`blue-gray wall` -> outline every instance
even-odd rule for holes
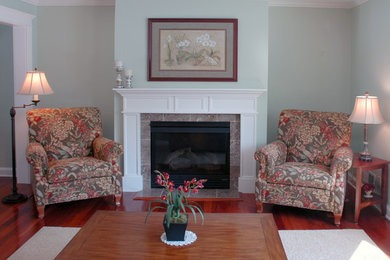
[[[350,9],[305,8],[287,7],[270,7],[269,12],[269,68],[268,113],[268,142],[275,140],[277,132],[279,115],[282,109],[299,109],[336,112],[351,112],[351,44],[352,14]]]
[[[390,1],[386,0],[376,0],[367,2],[353,10],[353,46],[352,73],[353,97],[357,95],[363,95],[367,91],[372,95],[378,96],[382,113],[386,122],[380,125],[368,125],[368,132],[369,150],[373,155],[390,161],[390,60]],[[361,126],[356,125],[353,130],[356,142],[356,151],[362,150],[363,130]],[[390,201],[387,208],[387,215],[390,220]]]
[[[37,49],[39,69],[46,72],[47,78],[55,94],[48,96],[42,96],[40,107],[70,107],[95,106],[99,108],[102,114],[104,136],[111,139],[114,137],[114,95],[112,89],[115,85],[114,60],[114,21],[115,11],[114,6],[79,6],[75,7],[38,7],[38,34]]]
[[[0,127],[0,168],[5,168],[10,168],[12,164],[11,149],[11,124],[9,111],[13,104],[13,86],[14,82],[13,77],[13,34],[11,26],[5,25],[0,23],[0,87],[1,91],[0,100],[0,122],[2,122],[2,127]],[[0,176],[5,173],[6,169],[2,170],[0,169]]]
[[[163,1],[159,0],[116,0],[115,29],[115,60],[123,60],[125,68],[133,69],[134,78],[133,83],[136,88],[154,87],[211,88],[261,88],[266,89],[268,85],[268,4],[266,0],[245,0],[245,3],[234,0],[203,0],[193,1],[167,0]],[[238,18],[238,82],[147,82],[147,18]],[[265,93],[260,99],[259,111],[258,144],[266,144],[267,97]],[[117,104],[117,110],[120,110],[120,104]]]

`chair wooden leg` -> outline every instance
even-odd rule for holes
[[[339,226],[341,222],[342,214],[343,213],[339,214],[334,213],[334,224],[337,226]]]
[[[121,205],[122,193],[120,194],[115,194],[115,202],[116,206],[120,206]]]
[[[42,206],[36,206],[37,211],[38,213],[38,217],[41,219],[45,218],[44,217],[44,211],[45,207],[44,205]]]
[[[256,201],[257,211],[257,213],[262,213],[264,209],[263,203],[259,203],[261,202]]]

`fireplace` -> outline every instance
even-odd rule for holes
[[[160,187],[155,183],[156,175],[152,170],[158,170],[166,172],[170,174],[172,180],[177,184],[183,184],[185,180],[198,179],[206,179],[205,188],[228,189],[230,182],[230,122],[183,122],[171,121],[167,122],[157,121],[150,122],[151,144],[151,177],[150,182],[152,188]]]
[[[265,93],[267,89],[253,88],[248,89],[236,88],[193,88],[189,87],[175,88],[155,87],[149,88],[143,87],[136,88],[118,88],[113,90],[120,95],[115,97],[115,140],[122,140],[124,146],[123,167],[123,191],[143,191],[150,188],[150,160],[150,135],[150,130],[146,131],[150,124],[142,118],[149,117],[156,121],[153,117],[158,116],[160,121],[210,121],[202,118],[208,117],[213,121],[233,121],[231,120],[218,120],[228,115],[234,115],[239,118],[232,125],[237,125],[238,133],[231,130],[230,159],[230,191],[233,187],[244,193],[254,193],[255,189],[254,183],[256,179],[256,162],[253,158],[258,142],[264,142],[266,126],[257,122],[257,118],[266,121],[266,103],[262,102],[258,103],[259,97]],[[189,120],[181,120],[181,117],[186,114]],[[203,120],[193,119],[195,115]],[[224,192],[225,188],[216,190]],[[236,135],[237,140],[231,138]],[[266,100],[266,96],[261,98]],[[261,139],[257,140],[259,135]]]

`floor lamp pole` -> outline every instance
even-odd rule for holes
[[[14,204],[22,202],[27,200],[27,196],[23,194],[19,194],[17,191],[17,186],[16,167],[16,163],[15,142],[15,116],[16,112],[15,107],[10,108],[10,113],[12,124],[12,171],[13,183],[12,194],[8,195],[2,199],[2,202],[6,204]]]

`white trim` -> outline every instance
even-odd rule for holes
[[[0,177],[12,177],[12,168],[4,167],[0,167]]]
[[[23,1],[30,4],[37,6],[115,6],[115,0],[21,0]]]
[[[14,102],[15,106],[19,106],[22,104],[31,103],[31,96],[21,95],[17,95],[17,92],[20,88],[24,80],[27,71],[32,70],[32,20],[36,16],[6,7],[0,5],[0,22],[10,24],[13,28],[13,48],[14,82]],[[28,143],[28,129],[25,116],[27,109],[18,109],[15,118],[15,136],[17,137],[15,141],[16,169],[17,178],[19,183],[30,183],[30,170],[25,155],[25,149]]]
[[[387,210],[386,217],[390,222],[390,204],[387,205],[387,209],[386,212]]]
[[[298,7],[319,8],[342,8],[346,9],[353,8],[369,0],[351,0],[342,2],[328,1],[324,1],[302,0],[269,0],[268,2],[270,7]]]
[[[139,191],[143,189],[143,177],[141,173],[141,136],[140,131],[141,127],[140,114],[144,113],[203,114],[240,114],[240,163],[239,192],[248,193],[254,193],[256,172],[256,161],[252,158],[256,148],[256,131],[258,108],[257,104],[258,98],[268,90],[264,89],[204,89],[182,88],[115,88],[114,91],[123,97],[123,133],[124,155],[124,166],[123,191]]]
[[[369,0],[356,0],[352,1],[352,7],[356,7],[368,1]]]
[[[0,5],[0,21],[8,24],[13,25],[22,26],[31,25],[31,20],[36,16],[26,13],[13,9],[5,7]]]
[[[22,0],[22,1],[27,3],[30,4],[37,6],[38,6],[39,2],[39,0]]]

